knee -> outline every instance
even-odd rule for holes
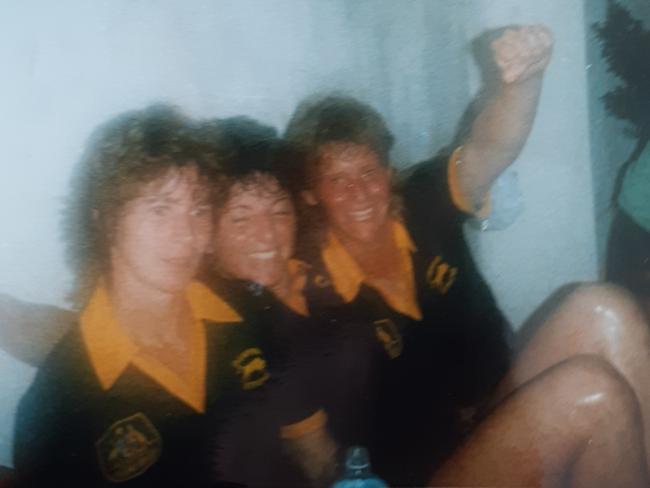
[[[645,326],[645,321],[642,311],[634,297],[626,290],[616,285],[608,283],[585,283],[577,286],[570,292],[561,305],[560,309],[571,315],[575,323],[591,327],[598,323],[603,323],[610,327],[628,327]]]
[[[596,416],[601,420],[608,421],[613,414],[622,415],[627,418],[639,415],[639,407],[636,395],[630,384],[610,363],[598,356],[588,354],[575,356],[552,368],[554,391],[560,401],[569,401],[574,409],[583,415]]]

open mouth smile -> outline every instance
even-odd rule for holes
[[[367,209],[349,212],[351,219],[357,222],[360,222],[368,220],[372,217],[373,213],[373,209],[371,208],[367,208]]]
[[[250,258],[261,260],[268,260],[272,259],[277,255],[277,251],[273,250],[272,251],[268,251],[251,253],[249,255]]]

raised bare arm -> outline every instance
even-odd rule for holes
[[[469,135],[462,148],[457,169],[457,183],[461,191],[477,209],[481,207],[495,179],[516,159],[523,147],[531,129],[536,112],[541,90],[544,71],[550,60],[553,46],[552,34],[545,26],[535,25],[512,29],[506,29],[502,35],[492,43],[491,50],[500,75],[496,92],[487,102],[474,121]]]

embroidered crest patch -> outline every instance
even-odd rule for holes
[[[455,281],[458,273],[458,269],[443,261],[441,256],[436,256],[428,266],[426,274],[426,280],[430,287],[435,289],[443,295],[447,293]]]
[[[388,355],[391,359],[395,359],[401,355],[403,348],[403,343],[401,334],[392,320],[388,319],[382,319],[380,320],[374,321],[376,337],[384,347]]]
[[[105,477],[112,482],[123,482],[143,474],[160,456],[162,448],[162,440],[159,433],[147,417],[142,413],[137,413],[131,416],[113,423],[96,443],[96,448],[100,467]]]
[[[319,288],[325,288],[330,286],[331,285],[331,281],[325,276],[321,274],[317,274],[313,279],[313,283]]]
[[[260,348],[248,348],[238,355],[232,363],[240,379],[242,388],[248,390],[256,388],[260,386],[270,378],[270,376],[266,368],[266,361]]]

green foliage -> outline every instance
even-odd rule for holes
[[[602,23],[594,23],[593,28],[600,43],[602,54],[608,65],[608,72],[614,73],[623,83],[604,95],[602,99],[607,110],[610,114],[630,124],[629,132],[642,143],[650,139],[650,31],[646,30],[641,21],[634,18],[627,9],[622,6],[615,0],[609,0],[606,20]]]

